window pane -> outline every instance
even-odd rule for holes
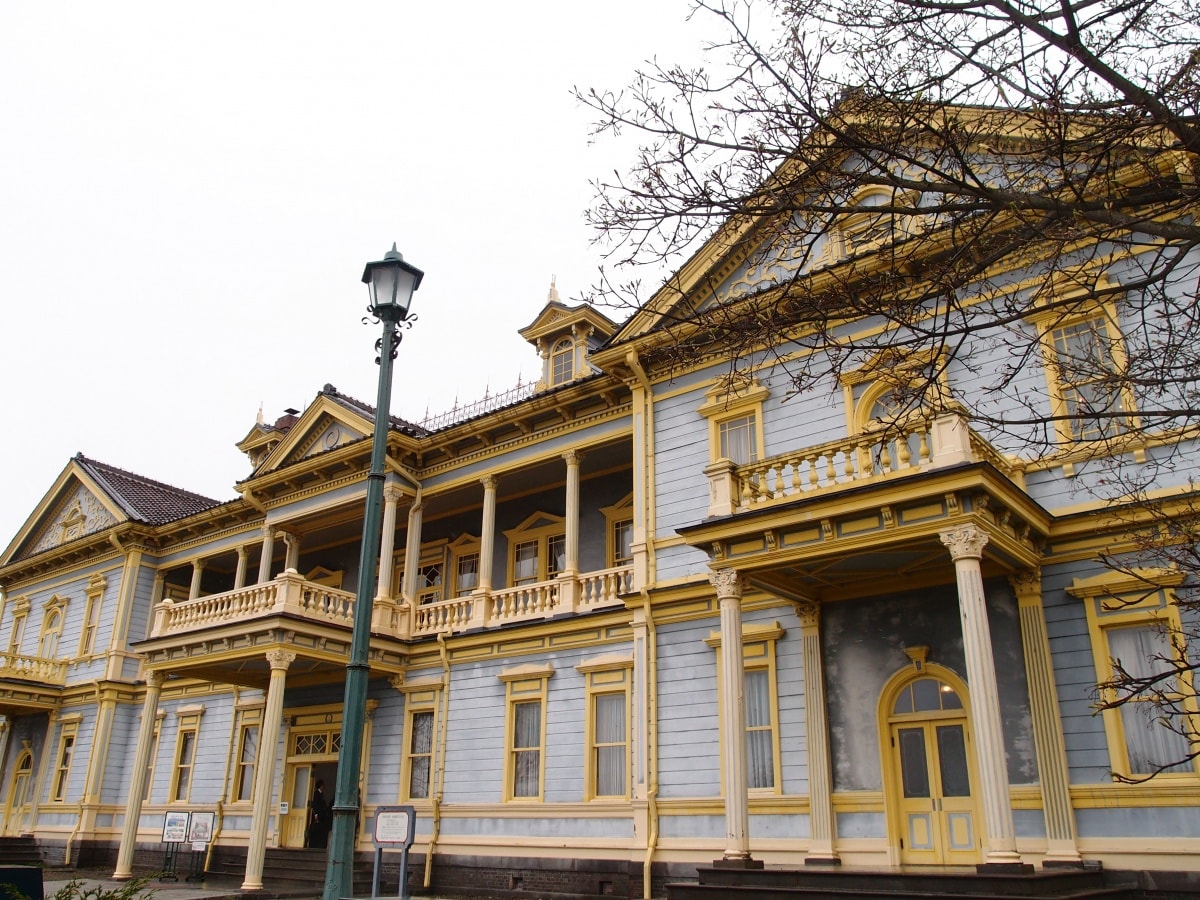
[[[633,523],[632,520],[625,520],[614,524],[614,565],[622,565],[632,561]]]
[[[926,754],[925,733],[923,728],[898,729],[904,798],[926,798],[930,796],[929,779]]]
[[[433,712],[417,712],[412,715],[412,733],[410,745],[410,752],[417,754],[426,754],[431,752],[433,735]]]
[[[458,560],[456,570],[456,596],[462,596],[474,590],[479,585],[479,556],[476,552],[462,556]]]
[[[941,782],[941,792],[943,797],[963,797],[970,796],[969,776],[964,734],[962,725],[938,726],[936,730],[939,758],[939,771]]]
[[[429,756],[412,757],[410,764],[410,774],[409,797],[415,799],[428,799],[430,789],[430,774],[431,760]]]
[[[556,575],[564,570],[565,566],[565,535],[556,535],[548,538],[548,551],[549,573],[552,576]]]
[[[720,442],[720,456],[729,459],[736,464],[741,465],[757,460],[756,437],[755,433],[756,417],[752,414],[720,422],[718,427]]]
[[[517,797],[536,797],[539,792],[541,725],[541,701],[516,703],[514,710],[514,776],[513,795]]]
[[[941,706],[938,689],[939,683],[936,679],[924,678],[914,682],[912,687],[915,711],[920,712],[940,710]]]
[[[624,746],[597,747],[596,765],[597,777],[596,796],[622,796],[626,795],[625,762],[625,750]]]
[[[517,545],[514,552],[514,584],[521,584],[536,581],[538,576],[538,541],[526,541]]]

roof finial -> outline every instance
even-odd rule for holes
[[[550,286],[548,294],[548,302],[560,302],[559,295],[556,286],[556,276],[552,274]]]
[[[263,403],[261,400],[260,403],[257,415],[257,425],[260,426],[264,425],[263,408]]]

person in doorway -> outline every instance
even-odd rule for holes
[[[325,795],[323,780],[317,780],[312,799],[309,804],[309,810],[306,846],[310,848],[326,848],[329,833],[332,823],[332,810]]]

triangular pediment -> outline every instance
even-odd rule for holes
[[[557,300],[551,300],[543,308],[533,322],[518,331],[522,338],[534,344],[541,340],[571,332],[572,328],[582,326],[599,341],[607,339],[617,328],[616,323],[585,302],[573,307],[564,304]]]
[[[72,459],[9,545],[0,559],[0,565],[30,557],[128,521],[130,517],[89,475],[76,459]]]
[[[359,441],[371,434],[374,422],[322,393],[301,415],[285,436],[263,461],[255,475],[260,475],[296,464],[306,459],[335,450],[347,444]]]

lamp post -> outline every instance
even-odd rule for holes
[[[378,394],[359,563],[357,592],[351,646],[345,685],[342,731],[333,808],[333,825],[330,837],[324,900],[352,897],[353,888],[353,859],[359,808],[358,786],[365,726],[369,668],[368,662],[373,596],[375,592],[380,542],[386,452],[392,381],[392,364],[400,341],[399,324],[411,325],[408,311],[412,296],[422,282],[423,272],[404,261],[394,245],[381,261],[367,263],[362,279],[370,288],[369,312],[383,324],[382,336],[377,343],[379,372]]]

